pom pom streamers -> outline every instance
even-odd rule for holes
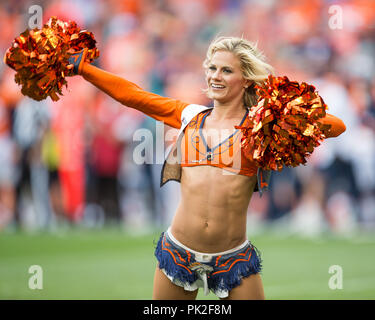
[[[326,115],[327,106],[317,92],[315,87],[304,82],[300,83],[291,81],[286,77],[275,77],[270,75],[261,86],[257,86],[258,104],[249,111],[250,125],[246,127],[240,126],[235,128],[241,129],[243,134],[241,142],[244,154],[249,159],[256,162],[258,166],[265,170],[281,170],[285,166],[295,167],[306,162],[306,158],[313,152],[314,148],[320,145],[320,141],[326,138],[324,132],[330,127],[317,121]]]
[[[76,23],[71,21],[67,22],[60,21],[56,17],[52,17],[41,29],[27,30],[14,40],[11,47],[7,51],[4,58],[4,62],[9,66],[16,71],[15,82],[22,86],[21,93],[38,101],[45,99],[50,96],[53,101],[57,101],[62,93],[62,87],[67,85],[66,76],[73,76],[73,70],[69,68],[68,58],[73,54],[87,47],[88,51],[86,61],[91,62],[99,56],[99,51],[95,46],[96,42],[92,33],[78,28]]]

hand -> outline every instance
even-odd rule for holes
[[[76,75],[81,74],[82,68],[85,61],[85,58],[87,54],[87,48],[84,48],[84,49],[78,52],[71,55],[68,60],[69,64],[68,66],[69,68],[73,68],[73,73]]]

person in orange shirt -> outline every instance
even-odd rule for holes
[[[261,258],[257,249],[247,238],[246,231],[247,208],[254,191],[261,190],[268,185],[269,175],[249,161],[243,158],[240,146],[239,132],[233,128],[250,120],[247,116],[249,109],[257,103],[254,84],[260,84],[273,69],[265,61],[264,57],[252,43],[244,39],[231,37],[223,37],[215,40],[209,47],[204,65],[206,70],[207,94],[214,102],[213,108],[188,103],[147,92],[131,82],[95,67],[84,61],[85,50],[71,57],[72,66],[76,73],[124,105],[141,111],[157,120],[163,121],[170,126],[180,129],[176,143],[167,154],[161,177],[161,185],[170,180],[181,181],[181,199],[171,225],[168,230],[161,235],[155,251],[158,262],[154,277],[153,299],[195,299],[199,288],[204,288],[206,295],[210,290],[222,299],[265,299],[261,275]],[[332,125],[326,133],[326,137],[335,137],[345,131],[345,126],[341,120],[330,114],[318,121]]]

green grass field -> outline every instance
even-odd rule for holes
[[[155,231],[147,235],[137,236],[113,229],[96,230],[62,230],[57,233],[0,233],[0,299],[151,299],[153,275],[156,261],[153,255],[154,243],[159,238],[159,232]],[[364,235],[349,239],[326,236],[318,241],[266,232],[249,238],[262,253],[263,264],[264,268],[262,274],[267,299],[375,299],[375,236]],[[331,265],[340,265],[343,270],[343,290],[329,290],[328,281],[332,275],[327,271]],[[29,278],[33,275],[28,272],[30,265],[40,265],[43,269],[43,290],[31,290],[28,286]],[[200,292],[197,299],[217,299],[212,293],[207,297]]]

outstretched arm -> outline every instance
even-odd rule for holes
[[[163,97],[156,94],[145,91],[137,85],[127,80],[96,67],[84,61],[86,51],[84,49],[83,51],[71,57],[71,62],[74,67],[74,72],[83,76],[88,81],[107,94],[124,105],[138,110],[155,119],[163,122],[172,127],[177,128],[181,128],[181,114],[184,108],[190,104],[179,100]]]
[[[332,115],[327,113],[325,117],[320,119],[319,118],[319,122],[326,125],[330,125],[330,127],[325,133],[327,138],[336,137],[343,133],[346,129],[346,127],[342,120]]]
[[[189,104],[175,99],[167,98],[145,91],[135,84],[120,77],[100,69],[88,63],[84,63],[81,74],[85,79],[110,96],[124,105],[136,109],[157,120],[163,121],[170,126],[177,128],[181,128],[181,114],[184,108]]]

